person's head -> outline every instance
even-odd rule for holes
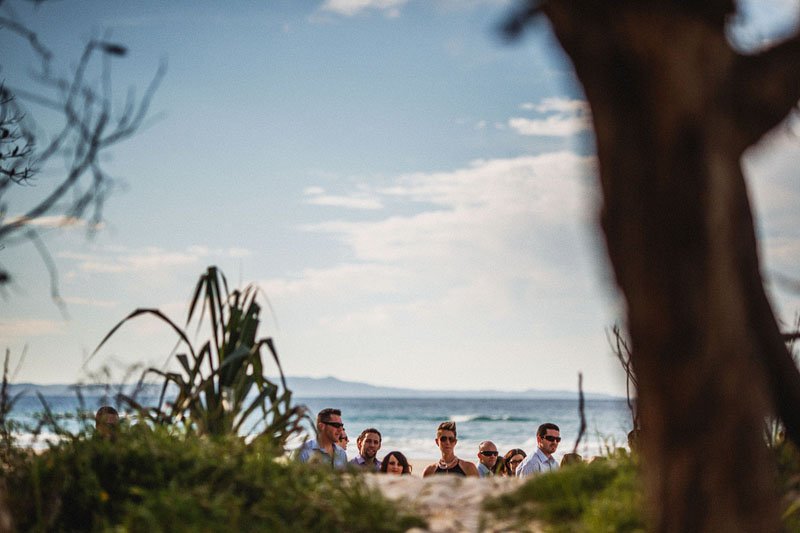
[[[318,413],[316,421],[318,437],[324,444],[334,444],[338,443],[344,427],[341,417],[341,412],[339,409],[327,408]]]
[[[382,440],[381,432],[374,428],[368,428],[363,430],[357,439],[357,444],[359,452],[364,459],[371,460],[375,458],[377,453],[381,446]]]
[[[338,443],[341,448],[346,450],[349,442],[349,438],[344,427],[343,426],[339,439]]]
[[[98,434],[103,437],[111,437],[114,433],[119,423],[119,415],[117,409],[107,405],[99,408],[95,415],[95,427]]]
[[[488,440],[480,443],[479,445],[478,456],[479,462],[486,466],[488,469],[493,470],[498,458],[498,452],[494,443]]]
[[[537,445],[549,458],[556,450],[561,440],[559,427],[552,423],[545,423],[540,425],[537,431]]]
[[[628,447],[632,453],[636,453],[639,451],[640,431],[639,429],[632,429],[627,435]]]
[[[400,451],[390,451],[383,459],[381,465],[380,472],[398,475],[411,473],[411,467],[406,457]]]
[[[579,464],[583,462],[581,455],[576,453],[566,453],[562,458],[560,465],[562,467],[569,465]]]
[[[457,442],[457,438],[456,423],[453,421],[446,421],[448,422],[443,422],[438,426],[435,441],[444,456],[453,452]]]
[[[504,475],[510,476],[514,476],[516,468],[522,463],[526,456],[526,452],[523,450],[518,448],[509,450],[504,456],[504,460],[505,468]]]

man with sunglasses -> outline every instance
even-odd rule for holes
[[[538,447],[535,453],[528,455],[525,459],[516,469],[515,473],[517,477],[525,477],[553,471],[559,469],[559,463],[553,458],[553,454],[556,450],[561,440],[559,427],[552,423],[545,423],[540,425],[537,431],[537,443]]]
[[[345,450],[337,445],[344,429],[340,409],[326,408],[319,412],[316,419],[317,438],[306,441],[299,449],[297,453],[297,459],[302,462],[327,465],[337,469],[344,469],[347,464],[347,456]]]
[[[490,477],[494,475],[494,470],[498,457],[498,452],[494,443],[490,441],[484,441],[479,444],[478,458],[479,460],[477,467],[480,477]]]

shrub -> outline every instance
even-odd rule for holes
[[[18,530],[72,531],[76,530],[167,531],[401,531],[425,524],[420,518],[402,512],[378,493],[368,489],[359,475],[345,474],[278,459],[268,442],[247,444],[235,436],[213,437],[174,434],[164,428],[147,429],[121,427],[115,440],[81,436],[55,445],[41,455],[27,455],[17,460],[6,477],[8,507]]]

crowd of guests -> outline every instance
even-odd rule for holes
[[[567,463],[581,461],[581,456],[573,453],[565,454],[560,464],[553,456],[561,440],[559,427],[552,423],[543,423],[536,431],[537,448],[529,455],[521,448],[511,449],[501,456],[495,444],[487,439],[480,443],[477,452],[477,463],[459,458],[455,453],[457,442],[456,422],[448,421],[438,425],[435,441],[441,453],[441,458],[424,469],[423,477],[440,474],[482,477],[495,476],[524,477],[552,471]],[[352,466],[371,471],[400,475],[411,473],[412,468],[404,454],[399,451],[390,451],[379,460],[378,455],[382,442],[382,436],[379,430],[371,427],[363,430],[356,439],[358,454],[348,462],[346,451],[349,440],[339,409],[327,408],[319,412],[316,419],[317,438],[306,441],[296,452],[296,457],[300,462],[325,464],[340,469]]]

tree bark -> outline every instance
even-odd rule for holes
[[[794,41],[756,57],[737,55],[725,38],[725,24],[734,7],[731,0],[555,0],[531,3],[525,17],[539,9],[550,19],[557,37],[573,63],[592,110],[604,204],[601,221],[616,280],[625,296],[634,370],[638,379],[645,479],[655,531],[780,531],[780,511],[774,471],[763,437],[764,418],[777,409],[787,420],[787,428],[799,435],[794,420],[800,412],[800,376],[785,347],[763,289],[751,212],[740,162],[743,151],[786,116],[800,95],[799,47]]]

